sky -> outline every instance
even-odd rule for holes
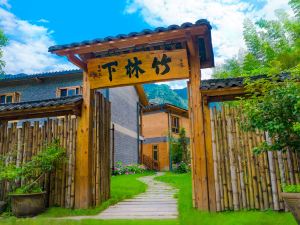
[[[6,64],[4,71],[8,74],[28,73],[29,74],[50,71],[56,71],[77,68],[64,58],[48,53],[48,47],[58,44],[65,44],[98,38],[147,29],[152,29],[159,26],[167,26],[173,24],[181,24],[185,22],[194,22],[200,19],[208,19],[212,26],[212,39],[214,50],[216,67],[220,65],[227,59],[236,56],[245,46],[243,38],[243,22],[246,17],[254,21],[262,17],[273,20],[275,9],[291,10],[288,5],[288,0],[104,0],[23,0],[0,0],[0,27],[9,39],[9,43],[4,49],[4,60]],[[172,88],[181,88],[187,83],[182,81],[169,82]],[[212,69],[205,69],[201,72],[204,80],[210,78]]]

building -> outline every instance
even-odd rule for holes
[[[169,136],[177,137],[181,128],[185,128],[187,137],[190,137],[189,120],[188,115],[188,111],[185,109],[166,103],[167,104],[151,104],[143,108],[142,123],[142,133],[144,137],[144,140],[142,148],[142,160],[145,165],[150,168],[157,170],[169,170],[171,166],[170,160],[171,156],[170,145],[169,140],[170,140]]]
[[[142,87],[143,86],[126,86],[128,87],[123,87],[101,90],[102,94],[111,101],[112,139],[112,158],[114,163],[120,161],[125,164],[138,163],[140,156],[140,149],[142,137],[140,135],[140,117],[141,107],[147,104],[147,98]],[[71,70],[69,71],[51,72],[47,73],[28,75],[29,74],[6,75],[0,77],[0,103],[9,103],[41,100],[67,96],[78,95],[82,93],[82,70]]]

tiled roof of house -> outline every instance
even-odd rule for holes
[[[179,107],[175,105],[169,103],[165,103],[159,104],[151,103],[153,104],[150,104],[144,107],[144,110],[150,110],[163,109],[167,108],[169,106],[177,108],[181,110],[183,110],[187,111],[186,109]]]
[[[161,111],[172,112],[178,115],[179,115],[183,116],[188,117],[188,110],[174,105],[169,103],[164,103],[162,104],[150,104],[144,107],[143,110],[144,113],[157,111]]]
[[[81,103],[82,99],[82,95],[76,95],[78,96],[73,96],[57,98],[42,100],[35,101],[31,101],[15,103],[4,104],[0,104],[0,113],[3,112],[21,110],[32,109],[36,108],[51,107],[62,106],[75,105]]]
[[[248,78],[253,81],[256,80],[264,78],[268,78],[268,76],[266,75],[255,75],[257,76],[245,77],[228,78],[222,79],[214,79],[202,80],[201,83],[201,90],[212,90],[224,88],[241,87],[245,86],[244,85],[245,80]],[[291,75],[288,73],[282,73],[277,76],[276,75],[276,80],[278,76],[278,81],[281,81],[288,78]]]
[[[128,34],[121,34],[114,36],[110,36],[103,38],[99,38],[92,40],[88,40],[80,42],[62,45],[58,45],[52,46],[47,50],[50,52],[70,48],[101,43],[123,39],[134,37],[136,37],[149,34],[159,33],[168,31],[184,29],[191,27],[197,26],[201,26],[205,25],[210,29],[211,29],[211,25],[208,21],[204,19],[200,19],[194,23],[186,22],[179,26],[180,25],[171,25],[167,27],[159,27],[152,30],[150,29],[146,29],[140,32],[132,32]]]
[[[263,78],[267,78],[267,75],[256,75],[258,76],[246,77],[227,78],[223,79],[214,79],[202,80],[201,83],[201,90],[212,90],[224,88],[241,87],[245,86],[244,85],[245,80],[248,78],[250,78],[250,80],[255,80]],[[280,80],[285,78],[285,77],[289,75],[285,73],[281,73],[279,77]]]
[[[27,74],[23,73],[12,75],[11,74],[3,75],[0,76],[0,82],[10,81],[14,81],[32,79],[37,79],[59,77],[66,75],[73,74],[82,73],[82,70],[78,69],[73,69],[75,70],[66,70],[62,71],[48,72],[33,74]]]

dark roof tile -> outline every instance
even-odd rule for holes
[[[50,99],[35,101],[22,102],[16,103],[4,104],[0,104],[0,112],[3,112],[17,110],[29,109],[45,107],[53,106],[70,105],[81,102],[82,101],[82,97],[81,95],[77,95],[77,96],[64,97],[60,98]]]
[[[33,74],[27,74],[23,73],[12,75],[11,74],[5,75],[1,75],[0,78],[0,84],[1,82],[10,81],[14,81],[30,79],[41,78],[51,78],[63,76],[63,75],[74,74],[82,73],[82,70],[76,69],[72,70],[58,71],[53,72],[49,72]]]
[[[194,23],[186,22],[179,26],[180,25],[171,25],[166,28],[162,27],[159,27],[152,30],[148,29],[144,30],[140,32],[132,32],[127,35],[123,34],[120,34],[113,37],[111,36],[105,38],[100,41],[101,42],[106,42],[114,40],[123,39],[129,37],[133,37],[145,35],[153,33],[157,33],[162,32],[174,30],[183,29],[190,27],[197,26],[205,25],[210,29],[212,28],[210,24],[207,20],[203,19],[200,19]],[[49,47],[48,51],[51,52],[64,49],[70,48],[70,47],[90,45],[92,44],[99,43],[99,39],[95,39],[93,40],[89,40],[83,41],[79,43],[74,43],[62,45],[57,45]]]
[[[244,86],[244,82],[246,77],[238,77],[234,78],[216,79],[201,80],[201,90],[213,90],[223,88],[238,87],[242,87]],[[256,75],[258,76],[247,77],[250,78],[251,80],[255,80],[263,78],[267,78],[267,75]],[[280,80],[286,79],[289,75],[288,73],[282,73],[278,75]]]

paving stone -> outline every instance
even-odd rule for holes
[[[118,219],[175,219],[178,217],[177,200],[173,197],[177,192],[177,190],[165,183],[153,180],[155,177],[163,175],[163,173],[158,173],[152,176],[145,176],[138,179],[148,185],[146,192],[136,196],[135,198],[125,200],[114,205],[105,210],[99,214],[94,216],[86,216],[68,217],[62,219],[72,219],[76,220],[87,219],[101,219],[105,220]]]

